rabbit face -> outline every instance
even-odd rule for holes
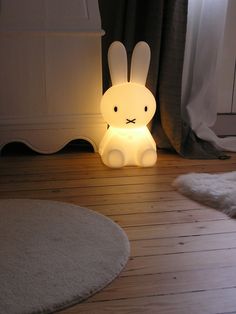
[[[152,118],[155,112],[156,106],[155,98],[149,90],[143,85],[135,83],[129,82],[124,83],[116,85],[109,88],[103,96],[101,102],[101,112],[106,122],[110,125],[114,127],[121,128],[135,128],[142,127],[148,124]]]

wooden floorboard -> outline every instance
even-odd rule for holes
[[[84,303],[80,304],[80,307],[72,307],[66,311],[62,311],[61,314],[72,314],[83,313],[92,314],[90,313],[98,314],[105,313],[109,314],[113,313],[118,314],[122,313],[126,314],[135,313],[141,314],[146,313],[153,313],[190,314],[205,314],[209,313],[226,314],[231,314],[235,313],[235,302],[236,288],[228,288],[224,289],[204,290],[183,293],[178,293],[167,295],[153,295],[136,298],[132,298],[99,302],[95,302],[95,306],[90,303]]]
[[[176,192],[172,186],[172,182],[178,175],[191,172],[199,172],[218,173],[236,170],[236,154],[231,154],[230,160],[186,160],[173,153],[159,151],[157,164],[150,169],[132,167],[121,169],[111,169],[103,166],[97,153],[69,151],[51,155],[27,154],[16,153],[2,156],[0,160],[0,198],[34,198],[58,200],[86,206],[109,217],[120,225],[127,233],[131,246],[130,260],[118,278],[101,291],[82,303],[59,312],[65,314],[90,313],[137,313],[210,314],[236,313],[236,221],[215,210],[190,200]]]

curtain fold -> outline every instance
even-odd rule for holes
[[[236,151],[236,137],[219,138],[211,129],[215,122],[217,117],[217,113],[219,98],[217,94],[221,92],[221,84],[219,79],[221,75],[219,70],[221,54],[224,42],[226,17],[228,9],[234,9],[228,6],[236,0],[197,0],[189,0],[187,39],[183,72],[182,105],[183,117],[190,123],[191,127],[200,138],[207,141],[220,149],[230,151]]]
[[[181,156],[189,158],[224,158],[224,154],[219,151],[211,144],[197,137],[186,122],[183,121],[181,113],[181,99],[182,77],[184,57],[187,22],[188,0],[120,0],[115,2],[108,0],[99,0],[102,26],[106,33],[103,38],[103,69],[104,91],[111,86],[107,61],[107,53],[109,45],[115,40],[119,40],[126,46],[129,62],[130,62],[132,50],[138,41],[143,40],[147,42],[151,49],[151,62],[147,82],[147,86],[153,93],[157,101],[157,110],[152,123],[152,133],[159,148],[175,149]]]

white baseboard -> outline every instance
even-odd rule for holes
[[[236,136],[236,114],[218,114],[218,116],[215,124],[212,128],[215,133],[220,136]]]

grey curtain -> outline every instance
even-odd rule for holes
[[[147,86],[155,96],[157,101],[157,111],[152,123],[152,133],[159,148],[173,149],[183,157],[192,158],[214,159],[215,158],[228,158],[224,154],[216,149],[209,143],[199,139],[185,122],[181,119],[181,87],[183,64],[187,20],[187,10],[188,0],[119,0],[115,1],[107,0],[99,0],[100,11],[102,22],[102,26],[106,33],[103,38],[102,44],[103,50],[103,73],[104,91],[111,86],[107,61],[107,53],[109,46],[113,41],[118,40],[122,42],[126,47],[129,61],[130,61],[133,48],[138,41],[143,40],[147,42],[151,49],[151,63],[147,82]]]

